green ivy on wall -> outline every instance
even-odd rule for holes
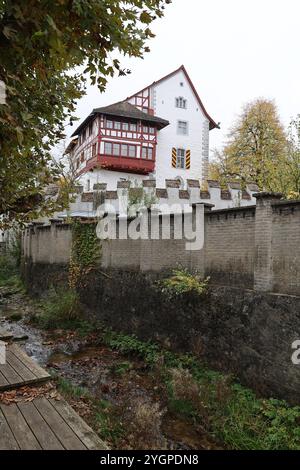
[[[69,285],[71,289],[76,289],[84,286],[86,281],[87,275],[95,266],[101,255],[101,245],[96,233],[96,223],[82,223],[80,220],[76,219],[72,222],[72,245],[69,269]]]

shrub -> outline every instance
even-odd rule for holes
[[[177,269],[172,271],[172,275],[169,277],[158,282],[161,291],[171,298],[182,295],[188,294],[190,293],[198,295],[203,295],[207,290],[209,278],[203,280],[199,274],[195,273],[191,273],[186,269]]]

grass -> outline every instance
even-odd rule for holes
[[[53,289],[50,290],[46,299],[43,303],[40,304],[41,310],[39,315],[35,319],[35,320],[41,328],[48,329],[75,329],[86,326],[83,318],[81,306],[78,295],[75,291],[67,289],[61,289],[57,290]]]
[[[170,410],[183,416],[197,421],[214,437],[224,444],[228,449],[245,450],[300,450],[300,406],[290,406],[283,400],[257,398],[254,392],[234,381],[232,377],[208,369],[201,364],[193,356],[176,354],[169,351],[161,350],[158,345],[148,342],[142,342],[135,337],[121,334],[107,330],[103,337],[104,342],[112,349],[116,349],[124,354],[132,354],[144,360],[149,367],[154,367],[159,364],[161,379],[165,384],[169,398],[168,406]],[[177,369],[177,378],[175,383],[171,373],[173,369]]]
[[[69,381],[61,377],[59,377],[55,372],[52,376],[56,379],[57,387],[61,394],[68,398],[75,398],[75,399],[79,398],[88,397],[89,393],[87,389],[83,388],[84,387],[75,386]]]
[[[0,255],[0,287],[12,289],[15,291],[21,291],[25,293],[26,291],[25,287],[20,277],[18,262],[17,261],[12,254],[9,253]]]
[[[8,254],[4,254],[0,255],[0,286],[10,286],[11,283],[16,279],[17,273],[17,266],[13,257]]]
[[[128,372],[132,367],[132,365],[130,362],[126,361],[121,363],[115,364],[110,369],[112,373],[118,376],[121,376]]]
[[[120,438],[124,435],[124,431],[118,419],[116,419],[114,407],[109,401],[96,399],[93,396],[87,389],[74,385],[68,380],[58,376],[56,372],[52,375],[55,378],[59,392],[67,399],[73,399],[82,402],[83,398],[91,412],[90,420],[90,424],[100,437],[104,440],[108,440],[115,444],[119,438]]]

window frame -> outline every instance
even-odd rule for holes
[[[186,169],[186,149],[182,148],[177,148],[176,151],[176,168],[179,169]],[[183,155],[179,155],[179,152],[183,152]],[[179,163],[179,162],[181,162],[180,166]],[[183,167],[182,165],[183,162]]]
[[[112,155],[112,145],[114,143],[105,141],[104,144],[104,154],[107,155]],[[109,145],[111,149],[111,151],[108,152],[106,149],[106,146]]]
[[[189,135],[189,125],[188,121],[180,120],[178,120],[177,123],[177,134],[180,135],[185,136]],[[181,124],[185,124],[185,127],[182,127]]]
[[[148,160],[152,161],[153,159],[154,153],[154,149],[155,148],[151,147],[142,146],[141,149],[141,159]],[[146,156],[145,157],[143,153],[145,149]],[[149,157],[149,152],[151,155],[151,157]]]
[[[105,141],[104,144],[104,155],[123,158],[137,158],[137,145],[133,144],[124,143],[118,142],[111,142]],[[107,152],[107,146],[109,146],[111,150]],[[117,154],[116,152],[115,154],[117,148],[119,149]]]
[[[129,126],[129,132],[137,132],[137,123],[130,123]],[[134,126],[134,129],[132,129],[132,126]]]
[[[187,109],[187,99],[181,96],[175,98],[175,107],[181,109]]]

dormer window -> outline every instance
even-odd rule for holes
[[[187,107],[187,100],[182,97],[178,97],[177,99],[176,97],[176,106],[177,108],[186,109]]]

